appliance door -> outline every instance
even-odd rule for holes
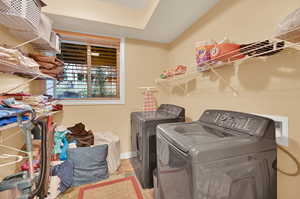
[[[136,153],[136,158],[141,161],[142,161],[142,147],[141,149],[142,143],[142,135],[141,128],[142,122],[137,119],[138,118],[132,117],[131,122],[131,146],[132,152]]]
[[[172,145],[161,136],[158,133],[157,138],[157,154],[158,164],[157,162],[158,168],[158,181],[159,185],[160,199],[192,199],[192,171],[190,161],[188,155],[178,149]]]
[[[276,194],[273,193],[274,189],[271,184],[275,180],[270,177],[270,173],[272,164],[272,160],[265,157],[275,156],[277,154],[271,151],[264,154],[250,154],[243,156],[221,160],[199,165],[194,165],[193,171],[194,183],[195,187],[194,194],[194,199],[267,199],[276,199]]]

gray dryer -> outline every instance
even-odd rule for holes
[[[160,199],[277,199],[276,176],[276,171],[272,168],[276,161],[275,124],[273,120],[255,115],[229,111],[215,110],[206,110],[198,121],[189,123],[160,124],[157,128],[157,141],[158,187]]]

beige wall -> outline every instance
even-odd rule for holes
[[[141,109],[143,102],[143,96],[138,87],[147,86],[153,86],[153,81],[160,73],[163,66],[167,65],[167,50],[164,45],[153,43],[129,39],[126,39],[125,47],[126,87],[126,100],[125,105],[101,105],[79,106],[65,106],[63,125],[70,126],[82,121],[87,127],[95,132],[101,132],[110,131],[120,136],[121,142],[121,152],[130,152],[130,112],[142,110]],[[155,96],[160,99],[159,92]]]
[[[265,60],[261,59],[253,59],[245,62],[239,65],[223,67],[217,70],[232,85],[239,90],[240,96],[234,97],[227,85],[220,81],[210,72],[199,74],[199,78],[188,83],[188,91],[186,95],[179,88],[174,88],[172,92],[168,94],[168,102],[181,105],[187,108],[187,116],[193,120],[198,119],[202,112],[206,109],[212,108],[217,109],[224,109],[264,114],[289,116],[289,147],[286,148],[291,152],[300,160],[300,133],[299,114],[300,108],[299,104],[300,94],[300,71],[299,67],[300,59],[300,52],[293,50],[289,50],[270,57]],[[225,35],[234,42],[243,43],[252,42],[270,37],[273,33],[279,21],[295,9],[300,7],[300,0],[290,0],[282,1],[266,0],[262,1],[256,0],[223,0],[204,17],[197,22],[175,41],[170,45],[169,54],[169,65],[184,64],[191,66],[195,66],[194,55],[194,50],[195,42],[209,39],[222,40]],[[278,173],[278,199],[295,199],[299,198],[300,192],[299,186],[300,182],[300,177],[288,177]],[[292,160],[286,158],[286,155],[279,151],[278,154],[278,167],[287,171],[295,171],[295,166]]]

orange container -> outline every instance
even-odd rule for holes
[[[218,61],[228,62],[229,61],[234,61],[240,59],[241,59],[246,56],[240,52],[240,46],[239,44],[229,43],[221,43],[223,44],[218,44],[211,48],[210,53],[211,59]]]

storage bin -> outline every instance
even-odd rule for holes
[[[282,40],[285,40],[293,43],[297,43],[300,42],[300,8],[297,9],[286,17],[283,21],[279,23],[277,29],[276,33],[276,37]]]
[[[26,30],[28,31],[37,29],[39,25],[40,20],[41,8],[44,4],[41,0],[1,0],[2,2],[2,6],[4,5],[8,6],[8,8],[0,10],[0,23],[7,27],[14,29],[22,30]]]
[[[51,37],[52,29],[52,22],[46,15],[42,14],[41,13],[41,17],[40,22],[38,28],[34,31],[23,31],[14,29],[10,29],[10,32],[15,36],[23,40],[24,40],[28,41],[37,38],[39,35],[40,37],[40,38],[32,42],[33,44],[44,45],[49,45]]]
[[[52,31],[51,34],[50,40],[50,44],[51,48],[53,48],[57,53],[61,53],[61,48],[60,44],[61,42],[60,37],[56,32]]]
[[[108,132],[104,132],[102,133],[94,133],[94,144],[96,145],[100,145],[107,144],[108,146],[108,154],[107,158],[108,168],[110,174],[114,173],[119,167],[120,165],[120,138],[112,133]]]
[[[10,1],[8,0],[0,0],[0,10],[4,10],[9,8]]]
[[[52,33],[52,20],[51,22],[50,18],[43,14],[41,14],[40,22],[38,28],[38,34],[41,38],[41,40],[37,40],[33,43],[43,44],[46,44],[50,42],[51,37]]]
[[[58,34],[52,31],[51,33],[50,40],[51,41],[47,41],[44,39],[39,39],[34,42],[31,43],[35,44],[33,46],[36,50],[48,53],[55,54],[59,54],[61,52],[60,43],[60,38]],[[40,41],[42,40],[43,42]]]

